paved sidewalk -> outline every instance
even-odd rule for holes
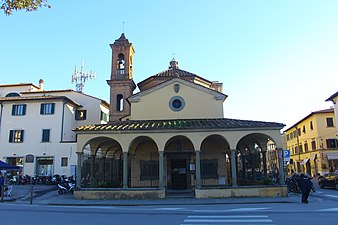
[[[55,190],[56,192],[57,188],[56,185],[11,185],[12,187],[11,195],[9,196],[4,196],[3,200],[4,202],[13,201],[17,201],[26,200],[30,198],[31,196],[31,187],[32,189],[32,197],[35,198],[36,198],[47,193]]]
[[[250,198],[234,198],[212,199],[199,199],[183,197],[176,197],[163,199],[145,200],[82,200],[74,199],[72,194],[58,194],[56,185],[33,185],[33,192],[32,205],[47,205],[70,206],[133,206],[156,205],[194,205],[217,204],[255,204],[264,203],[262,204],[271,203],[299,203],[300,199],[300,194],[289,193],[289,197]],[[9,202],[14,202],[18,204],[30,204],[31,201],[30,196],[30,191],[31,185],[13,185],[12,196],[8,197],[4,197],[4,203]]]
[[[288,203],[299,202],[299,198],[294,199],[289,197],[283,198],[280,197],[276,198],[235,198],[213,199],[206,199],[184,198],[168,198],[164,199],[144,200],[77,200],[72,198],[74,197],[70,196],[63,196],[54,199],[50,199],[47,204],[50,205],[56,205],[79,206],[141,206],[170,205],[196,205],[219,204],[248,204],[271,203]]]
[[[33,185],[33,194],[32,205],[47,205],[70,206],[130,206],[153,205],[194,205],[217,204],[248,204],[271,203],[292,203],[297,202],[298,204],[300,198],[298,194],[290,193],[288,197],[252,198],[234,198],[212,199],[198,199],[186,197],[171,197],[164,199],[142,200],[133,200],[135,199],[127,200],[82,200],[74,199],[72,194],[58,194],[56,186],[48,185]],[[8,197],[7,201],[14,201],[19,204],[30,204],[30,185],[16,185],[18,186],[13,186],[12,197]]]

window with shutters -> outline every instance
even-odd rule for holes
[[[337,148],[337,139],[326,139],[327,148],[329,149],[333,148]]]
[[[19,104],[17,105],[13,105],[12,108],[12,116],[22,116],[26,115],[26,104]]]
[[[68,165],[68,157],[61,157],[61,167],[67,167]]]
[[[50,142],[50,129],[43,129],[42,132],[42,142]]]
[[[312,150],[316,150],[316,141],[313,141],[311,142]]]
[[[106,122],[110,121],[109,120],[109,114],[105,113],[101,111],[101,113],[100,120]]]
[[[310,130],[311,130],[315,129],[313,127],[313,123],[314,122],[310,121]]]
[[[24,130],[10,130],[9,137],[9,142],[12,143],[22,143],[23,141],[24,134]]]
[[[55,108],[55,103],[42,103],[40,109],[40,114],[43,115],[49,115],[54,114]]]
[[[328,127],[334,127],[333,120],[333,118],[326,118],[327,126]]]

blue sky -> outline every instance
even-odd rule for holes
[[[10,16],[0,15],[1,30],[0,75],[0,83],[33,83],[37,85],[41,77],[45,82],[45,90],[64,89],[75,89],[75,84],[71,84],[71,76],[75,66],[80,67],[83,60],[86,71],[95,70],[98,78],[85,83],[85,93],[101,98],[109,102],[109,87],[105,81],[110,78],[111,58],[111,50],[109,45],[119,38],[123,31],[128,39],[133,43],[136,53],[134,59],[134,79],[137,83],[152,75],[167,69],[174,52],[180,68],[199,75],[209,80],[223,82],[223,92],[229,96],[224,104],[224,117],[229,118],[279,122],[286,124],[287,128],[313,111],[329,108],[333,104],[324,101],[338,89],[338,1],[292,0],[288,1],[248,0],[229,1],[223,0],[204,1],[198,0],[173,0],[169,1],[149,0],[142,1],[134,0],[126,1],[104,0],[95,2],[82,0],[62,1],[50,0],[51,9],[43,8],[36,12],[15,12]]]

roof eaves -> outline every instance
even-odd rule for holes
[[[325,100],[327,101],[331,101],[335,103],[334,101],[334,97],[335,99],[338,95],[338,90],[336,93],[332,95],[327,99]]]
[[[300,120],[294,124],[284,131],[285,132],[286,132],[292,129],[298,127],[296,126],[310,117],[316,114],[326,113],[330,113],[334,112],[334,109],[323,109],[325,110],[321,110],[312,112],[305,117]]]
[[[72,129],[75,131],[83,131],[102,130],[114,132],[123,131],[123,132],[130,131],[155,131],[182,130],[188,131],[205,130],[239,130],[237,129],[246,130],[258,130],[265,129],[272,130],[281,129],[286,125],[281,123],[269,122],[254,121],[242,120],[238,120],[222,118],[223,119],[191,119],[183,120],[185,119],[174,120],[176,119],[168,120],[139,120],[131,121],[133,120],[123,121],[116,121],[109,124],[103,124],[82,126],[77,128]]]

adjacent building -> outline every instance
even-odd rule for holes
[[[286,148],[290,150],[291,159],[288,168],[291,171],[302,173],[306,173],[315,177],[319,173],[324,174],[338,168],[338,145],[336,133],[336,118],[334,113],[334,109],[327,109],[325,110],[316,111],[311,113],[289,128],[285,130],[284,135],[286,139]]]
[[[0,85],[0,158],[10,164],[20,166],[22,175],[37,176],[50,176],[55,174],[64,175],[75,175],[76,165],[76,136],[72,129],[81,125],[106,123],[108,121],[109,109],[109,104],[103,100],[78,92],[71,90],[52,90],[48,91],[43,89],[43,80],[39,80],[39,87],[31,83],[19,84],[4,84]]]
[[[338,97],[338,92],[336,92],[336,93],[330,96],[326,101],[331,101],[333,103],[335,115],[335,121],[338,121],[338,103],[337,105]],[[336,130],[337,130],[336,136],[338,137],[338,126],[336,126]]]

